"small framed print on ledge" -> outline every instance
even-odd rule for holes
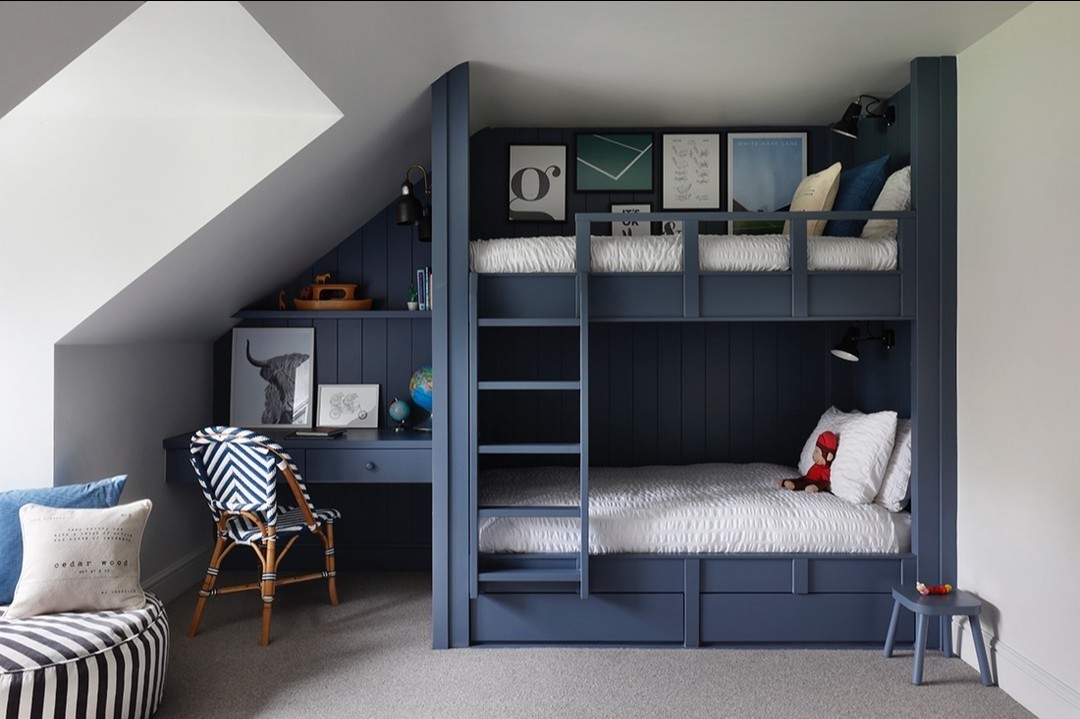
[[[379,399],[379,385],[318,385],[318,416],[317,425],[322,427],[377,428],[379,415],[378,407]]]

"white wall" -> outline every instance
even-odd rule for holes
[[[54,405],[65,401],[53,395],[53,346],[101,306],[342,117],[340,113],[238,3],[147,2],[0,120],[0,261],[6,299],[0,359],[0,377],[5,378],[2,435],[20,449],[7,455],[8,472],[0,473],[0,489],[52,484],[52,434]],[[195,276],[189,279],[192,294],[202,291]],[[97,337],[81,337],[83,343],[101,342]]]
[[[121,499],[122,503],[148,497],[154,505],[143,540],[141,574],[145,585],[167,601],[198,580],[205,568],[211,546],[210,515],[197,485],[166,485],[164,481],[165,454],[162,445],[163,438],[185,433],[211,422],[212,345],[206,344],[113,345],[109,346],[58,346],[55,365],[58,406],[55,421],[56,484],[74,484],[120,474],[129,475]]]
[[[1080,388],[1080,306],[1076,287],[1080,270],[1080,130],[1080,102],[1074,77],[1080,62],[1080,4],[1037,2],[959,55],[958,360],[958,583],[986,602],[984,628],[993,646],[999,685],[1041,717],[1080,716],[1080,624],[1076,620],[1080,582],[1077,549],[1080,545],[1080,467],[1078,463]],[[968,646],[964,659],[975,662]]]

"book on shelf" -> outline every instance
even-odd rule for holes
[[[324,427],[318,426],[313,428],[296,430],[288,435],[291,438],[332,438],[344,435],[347,430],[347,427]]]
[[[432,310],[432,292],[431,271],[430,267],[416,269],[416,285],[418,296],[420,310]]]

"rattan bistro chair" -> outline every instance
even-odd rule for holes
[[[279,446],[264,436],[237,427],[215,426],[197,431],[190,440],[191,463],[215,521],[217,539],[198,599],[189,633],[192,638],[197,634],[207,599],[213,595],[260,589],[263,603],[261,645],[269,644],[272,605],[277,585],[327,578],[331,604],[338,605],[333,536],[333,521],[341,516],[337,509],[314,509],[300,474],[290,456]],[[325,547],[325,571],[278,579],[277,572],[280,562],[305,529],[318,536]],[[249,545],[261,562],[262,574],[259,582],[215,588],[222,559],[236,546]],[[297,508],[278,507],[277,478],[279,471],[288,485]],[[283,550],[277,551],[277,540],[289,536]]]

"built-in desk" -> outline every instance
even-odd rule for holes
[[[311,438],[289,438],[290,431],[259,430],[262,434],[281,445],[292,457],[306,483],[365,484],[432,483],[431,458],[432,437],[430,432],[407,430],[400,432],[386,429],[354,429],[339,437],[331,439]],[[166,452],[166,482],[195,483],[196,479],[190,463],[189,442],[192,433],[166,438],[163,443]]]

